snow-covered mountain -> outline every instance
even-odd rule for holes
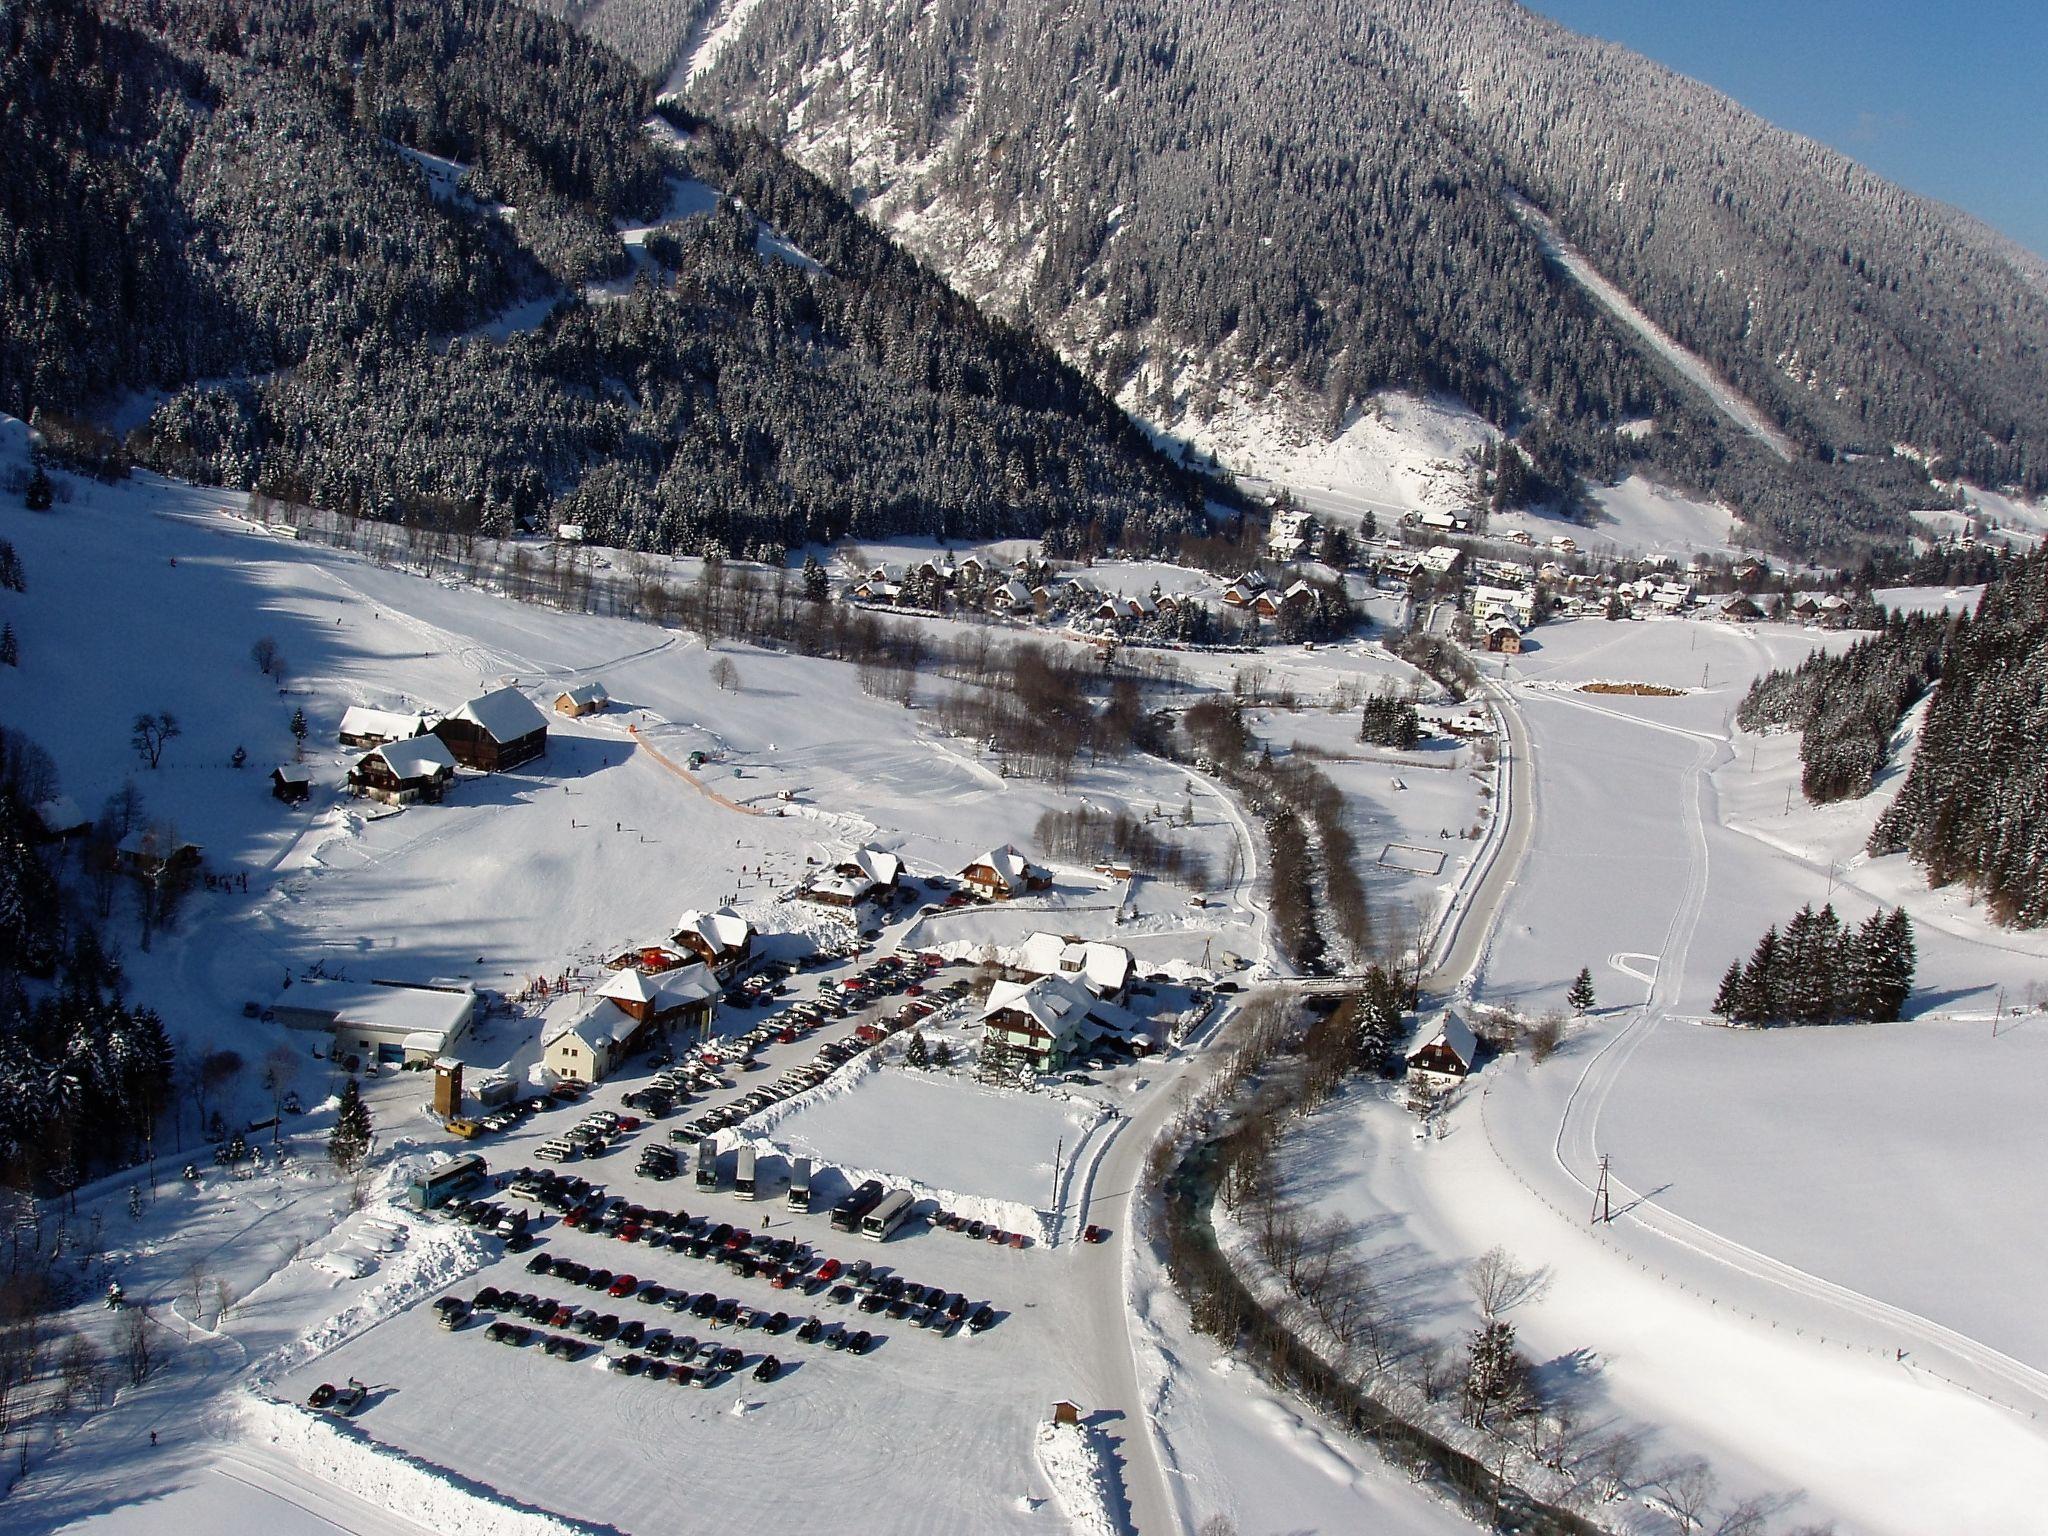
[[[606,0],[588,21],[701,108],[754,124],[850,194],[970,296],[1029,322],[1143,417],[1163,426],[1284,414],[1298,432],[1334,437],[1357,406],[1387,386],[1456,395],[1500,426],[1542,425],[1524,444],[1538,471],[1607,477],[1629,463],[1728,497],[1779,542],[1823,544],[1854,530],[1899,534],[1915,471],[1897,444],[1984,484],[2048,485],[2048,267],[1998,235],[1619,47],[1579,37],[1504,0],[1326,0],[1262,8],[1188,0],[1042,6],[1027,0],[766,0],[722,5]],[[1589,273],[1713,374],[1706,387],[1580,286]],[[1610,429],[1648,416],[1664,430],[1619,438]],[[1554,255],[1560,240],[1583,259],[1577,280]],[[1766,443],[1723,417],[1748,415]]]

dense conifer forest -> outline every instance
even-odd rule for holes
[[[62,0],[0,12],[7,126],[28,152],[0,170],[0,409],[54,419],[162,397],[130,441],[143,463],[346,512],[490,533],[566,520],[629,547],[768,555],[806,539],[907,532],[983,538],[1088,522],[1134,548],[1165,548],[1200,515],[1201,487],[1156,453],[1107,398],[1023,331],[989,321],[767,144],[679,115],[666,133],[649,133],[654,89],[617,57],[554,20],[497,0],[321,5],[303,0]],[[662,220],[693,181],[704,184],[690,217]],[[619,232],[649,228],[638,260]]]

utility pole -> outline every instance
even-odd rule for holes
[[[1596,1188],[1592,1213],[1590,1220],[1595,1224],[1611,1222],[1611,1204],[1609,1174],[1609,1156],[1604,1154],[1600,1158],[1598,1183]]]
[[[1048,1209],[1056,1218],[1059,1210],[1059,1186],[1060,1170],[1063,1154],[1063,1136],[1056,1141],[1056,1150],[1052,1168],[1052,1181]]]
[[[1996,1039],[1998,1034],[1999,1022],[2003,1014],[2003,1003],[2004,987],[2001,985],[1998,991],[1994,1009],[1994,1015],[1992,1023],[1992,1038]]]

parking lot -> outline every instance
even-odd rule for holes
[[[318,1382],[359,1377],[370,1389],[355,1424],[374,1439],[574,1515],[631,1529],[688,1529],[734,1516],[771,1514],[796,1500],[855,1513],[863,1496],[891,1499],[888,1529],[941,1531],[1041,1528],[1017,1503],[1027,1486],[991,1487],[986,1473],[992,1416],[1017,1445],[1068,1377],[1049,1310],[1045,1256],[916,1217],[880,1244],[832,1227],[831,1205],[849,1186],[833,1168],[816,1170],[810,1212],[788,1208],[787,1169],[763,1159],[759,1200],[742,1200],[733,1189],[734,1152],[724,1151],[716,1190],[697,1186],[691,1135],[729,1128],[763,1101],[752,1094],[801,1092],[834,1057],[847,1061],[909,1001],[939,1003],[941,989],[966,973],[906,966],[860,993],[843,986],[870,962],[866,956],[787,977],[765,1007],[719,1009],[717,1080],[672,1078],[689,1096],[656,1115],[644,1097],[664,1066],[641,1060],[574,1100],[535,1107],[468,1143],[493,1170],[483,1201],[526,1214],[524,1235],[492,1241],[494,1260],[445,1296],[488,1302],[451,1326],[430,1297],[278,1381],[278,1394],[301,1402]],[[907,1456],[953,1490],[929,1509],[901,1506]],[[603,1144],[560,1164],[537,1158],[538,1147],[589,1120]],[[676,1150],[674,1176],[644,1161],[652,1148]],[[795,1010],[823,995],[836,1003],[803,1020]]]

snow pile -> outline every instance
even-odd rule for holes
[[[1112,1513],[1113,1474],[1098,1436],[1085,1425],[1045,1422],[1038,1425],[1034,1445],[1040,1469],[1052,1489],[1056,1501],[1072,1529],[1086,1536],[1117,1536],[1119,1527]]]
[[[242,1432],[250,1439],[270,1445],[316,1477],[378,1507],[395,1512],[445,1536],[592,1536],[608,1530],[510,1501],[492,1489],[367,1439],[351,1426],[248,1393],[239,1400],[237,1414]]]
[[[407,1239],[383,1265],[381,1278],[332,1316],[302,1333],[264,1362],[257,1375],[258,1383],[273,1379],[328,1351],[424,1297],[479,1269],[491,1256],[483,1239],[470,1229],[453,1225],[406,1222]],[[386,1205],[380,1213],[379,1226],[390,1229],[406,1214],[396,1205]],[[330,1268],[331,1253],[316,1265]]]

